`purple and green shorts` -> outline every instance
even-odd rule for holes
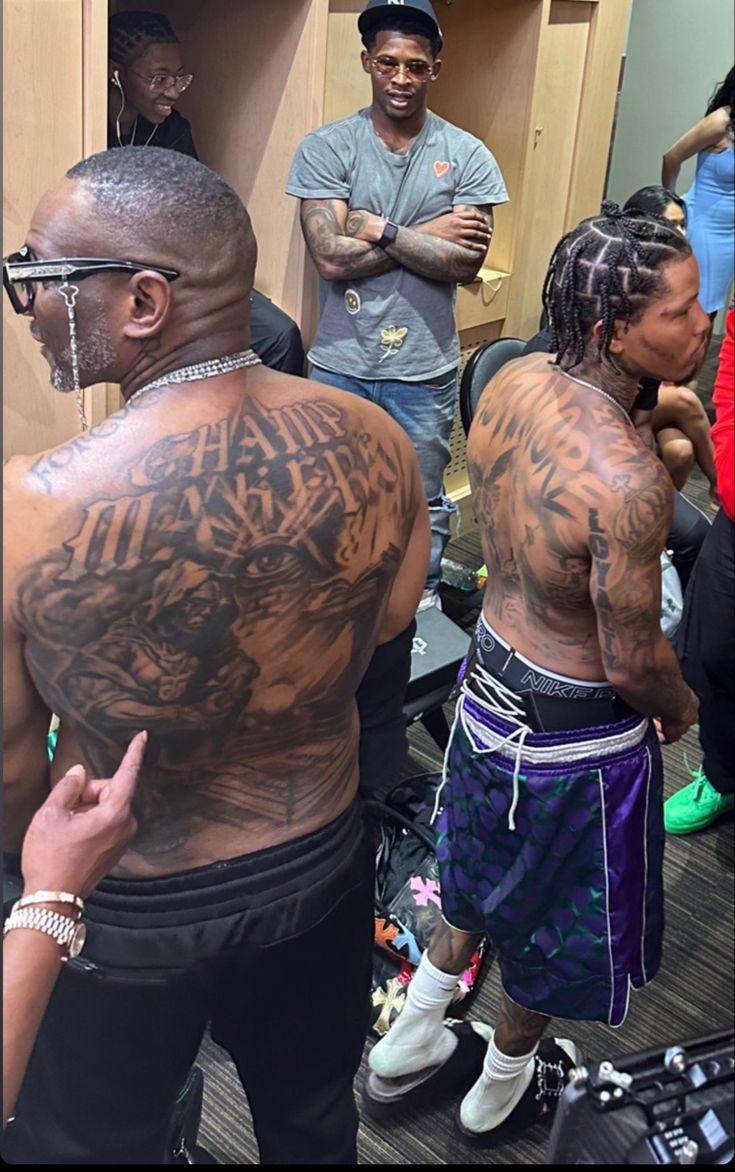
[[[660,965],[663,927],[662,863],[663,859],[662,772],[660,748],[650,721],[637,715],[612,723],[568,731],[536,732],[518,715],[501,714],[485,671],[476,668],[465,680],[447,753],[443,805],[437,825],[442,907],[445,922],[461,931],[488,934],[497,954],[504,990],[519,1006],[550,1016],[620,1025],[626,1017],[630,989],[641,987],[654,977]],[[485,685],[475,686],[478,671]]]

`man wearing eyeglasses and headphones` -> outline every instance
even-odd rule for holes
[[[145,11],[123,11],[111,16],[109,28],[108,148],[149,145],[172,150],[198,158],[190,123],[175,109],[180,96],[192,83],[193,75],[184,69],[181,45],[166,15]],[[282,310],[254,288],[251,292],[251,340],[253,348],[266,366],[289,374],[302,375],[304,366],[303,344],[297,324]]]
[[[460,345],[454,319],[455,285],[473,280],[483,264],[492,237],[492,206],[507,201],[506,189],[495,159],[482,142],[427,109],[430,87],[441,71],[442,34],[429,0],[401,3],[370,0],[357,22],[363,40],[362,65],[372,82],[372,106],[310,133],[300,145],[291,168],[287,192],[301,199],[301,220],[306,243],[321,278],[321,321],[309,355],[315,379],[373,400],[391,414],[410,436],[418,456],[432,521],[432,554],[424,603],[436,602],[442,552],[448,538],[451,504],[443,495],[443,475],[450,458],[449,442],[455,414]]]
[[[175,108],[180,96],[192,83],[193,75],[184,70],[181,46],[166,16],[150,12],[131,11],[116,13],[110,19],[109,42],[108,146],[153,145],[198,157],[189,122]]]

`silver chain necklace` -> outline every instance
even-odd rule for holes
[[[604,397],[616,407],[623,415],[627,423],[633,426],[632,421],[628,412],[614,397],[604,390],[597,386],[570,374],[557,365],[556,368],[561,374],[569,380],[593,390]]]
[[[127,400],[128,404],[136,398],[146,392],[170,384],[181,383],[206,379],[231,372],[237,369],[261,364],[261,360],[253,350],[249,349],[230,355],[208,360],[171,371],[137,389]]]
[[[78,343],[76,326],[75,307],[79,290],[78,286],[69,284],[66,278],[67,273],[65,271],[63,284],[59,285],[58,290],[65,302],[67,310],[70,341],[70,353],[73,379],[77,410],[83,432],[88,430],[88,423],[85,411],[83,392],[80,385]]]

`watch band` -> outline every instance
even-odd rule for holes
[[[80,915],[84,910],[84,903],[81,897],[67,892],[59,891],[40,890],[21,897],[14,906],[21,908],[35,904],[56,903],[72,904],[79,909]]]
[[[40,931],[52,937],[67,952],[62,958],[63,962],[76,956],[81,952],[86,936],[86,926],[80,921],[43,907],[18,908],[16,904],[5,922],[3,932],[4,936],[13,929],[24,928]]]
[[[395,241],[400,226],[387,219],[386,220],[385,227],[382,236],[376,243],[376,247],[384,248]]]

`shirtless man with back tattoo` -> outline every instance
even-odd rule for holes
[[[468,443],[469,474],[488,574],[487,590],[448,752],[448,778],[437,828],[443,919],[419,967],[396,1025],[371,1053],[367,1103],[394,1105],[460,1058],[478,1040],[442,1024],[460,976],[484,933],[493,941],[502,977],[501,1005],[494,1034],[478,1055],[456,1120],[460,1136],[471,1145],[490,1147],[506,1141],[554,1108],[578,1051],[568,1039],[542,1039],[550,1017],[622,1023],[631,990],[651,980],[660,966],[662,923],[662,760],[652,717],[666,742],[676,741],[697,719],[698,705],[660,628],[661,554],[671,522],[673,487],[665,468],[638,436],[628,415],[642,375],[682,383],[697,370],[705,355],[709,321],[698,304],[698,266],[684,237],[660,221],[626,218],[613,203],[563,237],[550,263],[544,301],[551,325],[553,356],[533,354],[505,365],[481,396]]]
[[[416,459],[408,438],[381,409],[328,387],[270,371],[248,349],[248,299],[242,273],[254,273],[256,247],[246,210],[224,181],[186,154],[143,148],[99,154],[77,165],[36,208],[24,249],[4,262],[5,287],[17,312],[26,312],[61,392],[102,382],[120,383],[124,408],[85,434],[35,458],[17,457],[6,468],[5,665],[5,775],[7,847],[17,849],[32,814],[70,763],[82,761],[90,777],[111,776],[132,733],[147,729],[148,743],[134,808],[139,830],[119,866],[86,902],[87,943],[80,957],[64,966],[17,1106],[14,1160],[29,1163],[162,1163],[171,1110],[207,1026],[235,1060],[251,1106],[263,1163],[356,1163],[357,1116],[351,1090],[367,1025],[373,919],[372,849],[363,832],[356,798],[358,725],[354,694],[375,647],[407,628],[422,592],[429,550],[428,515]],[[52,711],[62,719],[58,751],[50,778],[44,739]],[[322,957],[338,940],[342,970],[337,987],[323,981]]]

